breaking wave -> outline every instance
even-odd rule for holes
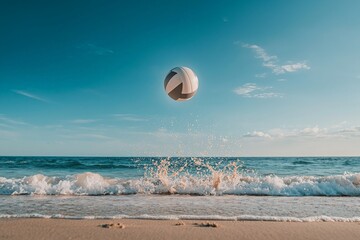
[[[360,173],[346,173],[342,175],[322,176],[288,176],[282,177],[275,175],[261,176],[240,170],[240,166],[235,162],[229,164],[220,169],[216,169],[198,159],[193,159],[192,165],[191,169],[198,172],[188,172],[186,164],[175,170],[171,168],[169,161],[165,159],[149,167],[143,177],[130,179],[118,178],[108,178],[96,173],[88,172],[61,177],[47,176],[40,174],[18,178],[8,178],[0,177],[0,195],[114,195],[137,194],[173,194],[196,195],[257,195],[280,196],[360,196]]]

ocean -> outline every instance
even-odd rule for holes
[[[156,219],[205,219],[283,221],[360,221],[360,157],[242,157],[226,158],[222,157],[202,158],[130,157],[0,157],[0,218],[32,217],[43,218],[106,219],[127,218]]]

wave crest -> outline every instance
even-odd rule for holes
[[[16,179],[0,177],[0,195],[113,195],[136,194],[175,194],[198,195],[258,195],[281,196],[360,196],[360,173],[337,175],[323,177],[307,176],[296,176],[280,177],[275,175],[269,176],[251,176],[244,174],[240,174],[235,171],[231,174],[214,170],[208,175],[170,174],[167,168],[163,166],[157,169],[151,176],[146,176],[135,179],[107,178],[99,174],[90,172],[62,177],[53,177],[40,174]]]

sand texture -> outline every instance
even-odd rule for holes
[[[313,239],[336,240],[360,240],[360,223],[322,222],[313,222],[309,223],[291,222],[231,221],[216,221],[184,220],[180,221],[174,220],[134,220],[130,219],[110,220],[79,220],[57,219],[0,219],[0,239],[18,239],[37,240],[44,239],[48,240],[81,239],[87,240],[96,239],[128,239],[139,240],[152,239],[156,240],[169,239],[189,240],[198,239],[240,239],[245,240],[249,239],[266,240],[272,239],[281,240]]]

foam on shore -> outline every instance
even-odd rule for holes
[[[75,196],[88,195],[115,195],[138,194],[169,194],[192,195],[257,195],[280,196],[360,196],[360,173],[346,173],[342,175],[337,175],[321,177],[317,176],[292,176],[280,177],[275,175],[265,176],[251,176],[234,171],[233,173],[218,171],[214,171],[209,175],[201,175],[195,176],[188,174],[170,174],[164,169],[159,169],[159,171],[152,175],[134,179],[110,178],[106,178],[96,173],[89,172],[61,177],[46,176],[41,174],[20,178],[8,178],[0,177],[0,195],[71,195]]]
[[[132,216],[126,215],[104,216],[68,216],[59,214],[53,215],[31,214],[21,214],[13,215],[1,214],[0,218],[34,218],[57,219],[118,219],[137,219],[160,220],[212,220],[235,221],[263,221],[286,222],[360,222],[360,217],[356,217],[346,218],[342,217],[320,216],[316,216],[300,218],[294,217],[267,216],[244,215],[236,216],[205,215],[198,216],[196,215],[144,215]]]

